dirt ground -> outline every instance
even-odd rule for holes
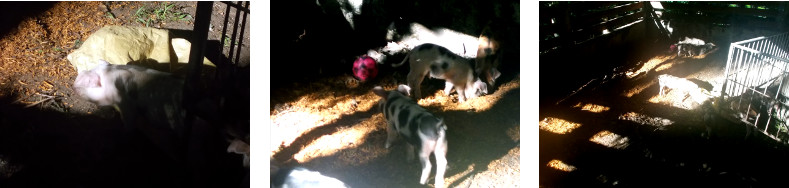
[[[0,33],[0,115],[0,187],[123,187],[201,185],[212,187],[223,187],[241,185],[246,171],[241,165],[241,156],[224,152],[228,144],[219,133],[210,133],[215,128],[204,126],[195,126],[192,131],[195,137],[204,139],[191,141],[203,145],[202,149],[190,150],[191,154],[202,156],[203,164],[186,170],[184,161],[174,161],[167,157],[142,135],[138,134],[122,139],[120,117],[112,108],[101,108],[77,97],[70,86],[78,74],[65,57],[80,46],[93,32],[107,25],[146,26],[135,15],[140,12],[161,10],[168,5],[170,13],[179,12],[183,19],[161,19],[149,23],[151,27],[171,29],[176,37],[179,31],[193,30],[196,2],[2,2],[0,6],[3,18]],[[220,41],[226,4],[214,3],[209,41]],[[249,29],[243,37],[241,61],[243,66],[249,66]],[[222,47],[215,45],[214,52],[221,48],[229,51],[229,45]],[[235,16],[235,10],[230,15]]]
[[[271,154],[276,163],[291,165],[298,164],[338,179],[353,187],[418,187],[419,169],[418,160],[410,163],[405,161],[405,143],[401,140],[388,150],[383,147],[386,137],[384,117],[377,108],[379,97],[371,92],[373,85],[381,85],[389,91],[397,86],[392,82],[356,84],[345,85],[354,79],[348,75],[322,82],[316,82],[306,86],[292,88],[292,94],[299,93],[302,97],[293,102],[273,104],[276,108],[271,111],[272,137]],[[434,84],[427,89],[432,93],[418,103],[445,120],[448,126],[448,169],[445,180],[449,187],[520,187],[519,157],[520,153],[520,134],[519,113],[520,79],[516,76],[511,80],[503,83],[495,93],[461,103],[457,103],[456,94],[446,96],[439,88],[442,82],[425,82]],[[395,80],[393,76],[387,75],[385,80]],[[433,184],[434,171],[428,184]]]
[[[435,32],[445,29],[477,37],[487,22],[494,20],[503,21],[506,28],[497,31],[506,36],[505,59],[500,68],[503,74],[496,83],[500,86],[488,95],[458,103],[456,94],[446,95],[442,92],[444,80],[426,78],[422,85],[423,98],[418,103],[437,116],[444,119],[448,127],[448,169],[444,178],[448,187],[520,187],[520,105],[521,83],[518,39],[517,8],[518,1],[476,1],[454,0],[437,2],[409,1],[365,1],[361,8],[361,15],[354,17],[355,28],[351,28],[333,1],[295,1],[272,2],[272,47],[270,115],[271,133],[270,152],[271,164],[279,167],[300,166],[340,180],[352,187],[435,187],[435,165],[429,175],[427,185],[419,185],[420,165],[418,161],[406,162],[405,142],[401,140],[388,149],[383,148],[386,138],[384,117],[376,106],[380,98],[371,92],[373,87],[382,86],[389,91],[404,83],[410,67],[391,68],[392,64],[399,63],[405,58],[406,52],[391,54],[378,64],[378,77],[361,83],[351,75],[353,60],[371,49],[380,49],[388,44],[385,36],[392,25],[404,37],[411,33],[410,24],[419,23]],[[305,7],[297,10],[277,9],[273,7]]]
[[[549,91],[541,91],[539,146],[539,185],[546,187],[590,186],[597,187],[771,187],[783,185],[784,177],[773,170],[786,168],[787,147],[758,132],[750,127],[727,120],[720,113],[711,113],[703,104],[715,99],[699,103],[692,100],[687,89],[670,89],[663,95],[659,95],[658,75],[667,74],[691,81],[699,87],[694,89],[706,96],[719,96],[720,88],[724,81],[723,74],[726,63],[728,45],[721,45],[717,50],[706,55],[694,57],[677,57],[676,53],[666,53],[664,49],[656,50],[640,60],[635,60],[622,67],[591,80],[573,94],[546,96]],[[716,44],[727,44],[731,41],[716,41]]]

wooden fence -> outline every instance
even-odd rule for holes
[[[718,28],[728,31],[733,28],[742,28],[754,30],[770,30],[778,32],[785,32],[788,2],[708,2],[664,1],[659,3],[664,9],[656,9],[662,14],[654,14],[656,10],[649,2],[540,2],[540,16],[539,20],[540,28],[540,54],[547,53],[589,42],[607,35],[619,35],[619,31],[638,24],[651,24],[648,31],[641,37],[647,39],[660,33],[654,23],[658,23],[654,19],[690,22],[705,28]]]

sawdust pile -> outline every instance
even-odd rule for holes
[[[31,104],[48,97],[57,99],[55,103],[45,103],[57,110],[64,111],[73,105],[71,85],[77,73],[65,57],[69,53],[78,48],[87,37],[96,30],[105,25],[119,24],[119,20],[108,17],[102,9],[107,10],[101,2],[59,2],[54,4],[52,8],[33,17],[26,18],[5,36],[0,39],[0,76],[0,97],[16,94],[18,98],[17,102],[25,104]]]

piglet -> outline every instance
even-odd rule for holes
[[[161,147],[173,157],[177,140],[183,138],[183,123],[185,112],[182,107],[182,94],[183,80],[169,73],[132,65],[113,65],[101,59],[100,64],[90,70],[80,72],[75,81],[73,87],[78,96],[100,106],[111,106],[120,112],[125,127],[127,131],[135,127],[152,139],[152,141]]]
[[[444,181],[444,175],[447,164],[446,156],[448,145],[447,147],[446,133],[447,127],[443,120],[435,116],[420,106],[407,96],[410,90],[409,86],[403,85],[399,85],[396,91],[386,91],[380,86],[373,87],[373,92],[384,99],[378,104],[387,122],[387,139],[385,147],[389,148],[398,135],[402,136],[407,141],[408,153],[407,159],[412,161],[414,154],[414,150],[417,150],[422,168],[420,183],[424,185],[427,181],[427,178],[432,166],[429,159],[431,153],[435,155],[436,167],[435,187],[443,187]]]

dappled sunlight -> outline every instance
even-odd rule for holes
[[[566,134],[572,132],[572,130],[576,129],[582,125],[579,123],[572,122],[562,119],[552,117],[548,117],[539,122],[539,126],[540,130],[552,132],[558,134]]]
[[[278,151],[280,146],[288,147],[297,138],[303,133],[308,131],[316,127],[324,125],[326,123],[324,118],[319,115],[311,113],[294,111],[294,112],[285,113],[275,118],[271,117],[271,137],[270,148],[272,149],[271,154],[272,155]]]
[[[417,46],[426,43],[433,43],[444,47],[456,54],[466,58],[475,58],[479,44],[478,38],[474,36],[469,35],[449,29],[443,28],[430,29],[419,23],[411,23],[410,26],[411,35],[403,36],[401,40],[396,42],[390,42],[387,46],[382,49],[382,51],[393,54],[403,52],[412,49]]]
[[[270,143],[271,151],[271,156],[278,152],[284,147],[290,146],[293,142],[304,134],[325,125],[334,123],[343,116],[371,110],[377,103],[380,97],[370,93],[361,96],[336,94],[332,92],[316,92],[302,96],[292,103],[281,104],[273,111],[270,117],[271,121],[271,131],[272,131]],[[358,130],[361,131],[371,131],[369,130]],[[369,118],[363,121],[369,121]]]
[[[444,94],[442,90],[435,91],[432,95],[428,95],[417,102],[420,106],[434,106],[439,108],[443,111],[459,110],[480,112],[489,110],[501,100],[504,94],[520,89],[519,75],[512,81],[500,85],[497,90],[493,93],[468,100],[462,103],[457,101],[457,92],[448,96]]]
[[[653,69],[662,63],[672,59],[672,56],[657,56],[644,63],[643,65],[640,69],[634,72],[629,71],[625,74],[628,76],[626,77],[631,79],[643,73],[646,73]]]
[[[651,97],[647,102],[658,104],[662,104],[678,108],[689,110],[693,110],[699,108],[703,102],[710,98],[701,98],[698,102],[692,99],[692,97],[680,91],[670,91],[663,95],[656,95]]]
[[[473,174],[471,173],[474,172],[476,164],[474,163],[472,163],[465,167],[465,170],[462,170],[462,172],[455,173],[453,176],[452,173],[447,173],[447,175],[452,175],[445,177],[445,179],[446,183],[449,185],[456,181],[461,180],[465,177]],[[461,167],[455,167],[458,168],[463,168]]]
[[[656,72],[658,72],[669,69],[676,63],[674,62],[668,62],[670,63],[666,63],[661,65],[656,68],[655,69]]]
[[[589,140],[598,144],[611,148],[619,149],[623,149],[627,148],[630,144],[629,142],[630,140],[629,138],[616,134],[606,130],[602,130],[604,131],[599,132],[590,138]]]
[[[606,111],[607,111],[611,108],[609,107],[590,103],[584,104],[580,102],[573,107],[577,108],[581,108],[581,110],[585,111],[589,111],[595,113],[600,113]]]
[[[652,117],[638,113],[634,112],[629,112],[624,114],[623,114],[618,117],[621,120],[627,120],[635,122],[640,124],[649,125],[657,128],[658,129],[664,129],[668,126],[674,124],[675,122],[671,120],[659,117]]]
[[[362,145],[368,134],[375,130],[377,127],[364,126],[366,123],[360,123],[360,126],[346,127],[342,127],[336,132],[332,134],[323,136],[313,141],[294,155],[294,159],[301,163],[305,163],[315,158],[322,157],[331,156],[340,151],[345,149],[358,147],[358,146]],[[387,153],[378,151],[376,152],[368,152],[364,153],[358,152],[345,152],[340,158],[347,162],[350,161],[352,162],[347,164],[363,164],[378,156],[376,154],[383,154]],[[382,118],[369,118],[365,120],[369,124],[376,122],[382,121]],[[373,147],[376,148],[383,148],[381,147]]]
[[[664,104],[688,110],[696,109],[708,99],[713,97],[710,92],[687,79],[676,77],[669,75],[660,75],[658,78],[662,92],[648,99],[649,102],[659,104]]]
[[[635,95],[640,93],[647,88],[651,87],[656,83],[653,81],[649,81],[651,82],[642,83],[630,89],[625,91],[624,96],[628,97],[629,98]]]
[[[554,159],[549,162],[548,162],[547,166],[551,167],[555,169],[567,172],[571,172],[577,169],[575,168],[577,167],[570,165],[569,165],[559,160],[555,159]]]
[[[520,159],[519,155],[520,151],[520,147],[514,147],[501,157],[491,161],[485,166],[481,166],[482,164],[472,163],[466,166],[464,171],[463,166],[457,167],[457,171],[463,170],[457,173],[448,173],[449,177],[445,177],[445,181],[450,185],[457,185],[449,187],[491,187],[491,181],[487,181],[484,177],[495,177],[495,187],[517,187],[520,182],[520,172],[518,167]]]

